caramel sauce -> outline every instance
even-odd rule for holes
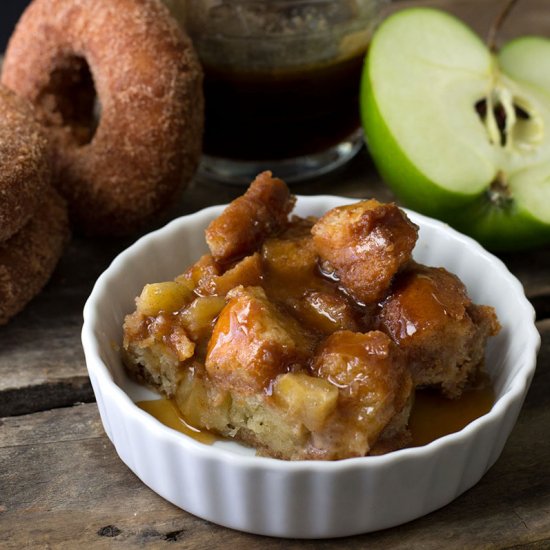
[[[443,436],[460,431],[469,423],[487,413],[491,410],[495,398],[493,388],[488,384],[482,387],[466,390],[460,398],[452,400],[443,397],[434,391],[430,390],[417,390],[409,421],[409,425],[412,435],[411,448],[425,445]],[[150,414],[162,423],[202,443],[210,445],[222,437],[196,428],[187,423],[173,401],[165,398],[142,401],[135,403],[141,409]]]
[[[147,400],[136,402],[137,406],[158,420],[165,425],[186,435],[204,444],[211,444],[218,439],[218,436],[203,430],[200,430],[192,426],[185,421],[177,407],[173,401],[162,397],[161,399]]]
[[[488,383],[481,387],[465,390],[459,399],[447,399],[439,394],[432,390],[417,390],[414,403],[409,420],[409,427],[412,434],[412,440],[411,447],[415,447],[425,445],[445,435],[457,432],[474,420],[489,412],[494,404],[495,397],[493,389]]]
[[[350,59],[339,61],[327,66],[310,67],[284,71],[258,71],[254,72],[230,70],[204,63],[205,78],[204,82],[205,102],[208,107],[206,112],[204,149],[207,154],[242,160],[266,160],[281,159],[310,154],[325,150],[345,139],[360,126],[358,103],[359,84],[363,63],[363,53]]]

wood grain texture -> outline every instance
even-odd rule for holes
[[[58,406],[67,406],[79,401],[90,401],[92,397],[91,387],[88,380],[80,340],[83,306],[96,278],[107,267],[114,255],[128,243],[97,242],[74,239],[62,258],[54,275],[45,289],[27,308],[6,326],[0,329],[0,415],[21,414]]]

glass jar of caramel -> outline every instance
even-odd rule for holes
[[[204,156],[201,168],[202,176],[230,183],[248,184],[258,172],[268,169],[289,182],[304,180],[327,172],[349,160],[362,146],[358,101],[359,85],[364,56],[381,7],[387,0],[186,0],[179,6],[205,71],[205,117]]]

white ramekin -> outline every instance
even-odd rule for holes
[[[124,315],[134,310],[134,299],[146,283],[172,279],[205,252],[204,229],[224,208],[220,205],[178,219],[141,239],[118,256],[98,280],[85,306],[82,339],[88,369],[105,430],[121,458],[145,484],[169,501],[191,513],[221,525],[252,533],[282,537],[315,538],[345,536],[396,526],[440,508],[474,485],[497,460],[516,420],[534,372],[540,337],[534,325],[534,313],[519,282],[501,262],[471,239],[437,221],[409,211],[409,216],[421,229],[414,257],[421,263],[448,268],[463,280],[474,302],[495,306],[503,330],[488,345],[486,365],[498,397],[491,411],[457,433],[445,436],[423,447],[405,449],[385,455],[328,462],[303,461],[291,462],[254,456],[254,452],[235,443],[220,442],[207,446],[167,427],[137,407],[133,401],[152,395],[127,378],[119,357]],[[334,206],[355,202],[338,196],[299,197],[296,214],[318,216]]]

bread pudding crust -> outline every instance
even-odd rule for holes
[[[390,452],[410,443],[408,423],[416,386],[434,386],[450,398],[459,396],[473,375],[482,368],[486,340],[499,329],[493,308],[472,304],[460,279],[441,268],[433,268],[414,263],[411,255],[418,230],[395,205],[383,205],[373,200],[333,209],[319,219],[288,218],[294,200],[282,182],[265,173],[258,177],[244,196],[231,203],[206,231],[211,251],[173,281],[146,286],[124,326],[124,361],[129,373],[174,399],[187,423],[255,447],[259,454],[288,460],[332,460]],[[407,323],[414,325],[414,333],[407,334]],[[264,201],[261,208],[254,209],[257,200]]]

